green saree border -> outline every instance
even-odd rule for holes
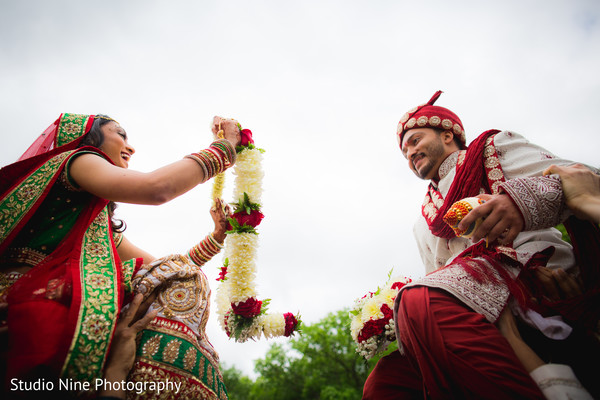
[[[132,284],[131,280],[135,269],[137,260],[135,258],[122,262],[122,272],[124,289],[126,294],[132,293]]]
[[[30,211],[43,194],[47,186],[51,183],[58,171],[60,171],[66,160],[74,151],[70,151],[59,154],[47,161],[25,178],[9,193],[4,198],[0,200],[0,242],[3,242]]]
[[[77,323],[72,342],[60,375],[82,381],[89,381],[102,376],[102,369],[108,355],[109,343],[115,328],[119,309],[118,276],[112,246],[109,220],[107,208],[104,207],[88,228],[83,239],[82,251],[79,263],[81,291],[81,301]]]
[[[213,392],[219,399],[223,398],[227,398],[227,392],[221,375],[219,371],[197,346],[179,335],[177,336],[151,329],[146,329],[141,332],[141,337],[137,349],[136,358],[143,362],[151,361],[160,365],[165,365],[168,370],[176,370],[179,375],[199,381],[209,390]]]
[[[55,148],[65,145],[77,139],[85,134],[85,129],[90,118],[90,115],[65,113],[61,117],[58,127],[58,129],[55,141]]]

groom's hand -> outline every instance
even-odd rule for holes
[[[483,238],[487,238],[488,243],[492,243],[497,240],[499,244],[510,244],[524,228],[524,221],[520,211],[508,195],[504,194],[495,195],[483,194],[476,196],[485,200],[485,203],[477,207],[467,214],[458,225],[459,229],[465,230],[479,218],[483,218],[482,222],[474,232],[471,238],[474,244]]]

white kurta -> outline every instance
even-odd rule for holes
[[[544,170],[552,164],[563,165],[573,164],[573,162],[556,157],[546,150],[529,142],[521,136],[504,130],[494,137],[494,144],[499,157],[502,170],[506,180],[527,177],[540,176]],[[452,259],[473,244],[470,239],[458,237],[449,240],[437,237],[431,233],[424,217],[420,215],[414,227],[414,233],[427,274],[451,262]],[[519,261],[526,262],[533,254],[551,246],[555,247],[556,251],[548,266],[552,268],[571,268],[575,263],[571,246],[562,240],[560,232],[553,228],[534,231],[523,232],[515,239],[513,246],[517,252]],[[455,178],[458,151],[447,158],[440,168],[440,180],[437,188],[444,198],[447,194]],[[556,197],[557,193],[539,193],[539,196]]]
[[[506,182],[502,187],[507,186],[510,197],[520,196],[522,201],[517,201],[526,220],[526,226],[551,226],[557,223],[566,215],[562,197],[562,190],[558,179],[550,180],[550,184],[542,184],[532,188],[519,184],[519,178],[541,176],[543,171],[552,164],[563,165],[573,164],[572,161],[561,159],[517,134],[506,130],[495,135],[494,144]],[[491,322],[495,322],[506,305],[509,295],[508,288],[504,285],[477,282],[464,271],[462,267],[450,265],[453,259],[473,244],[470,239],[459,237],[448,239],[437,237],[432,234],[424,217],[420,215],[415,225],[414,230],[419,250],[428,276],[412,284],[441,288],[453,294],[470,307],[483,315]],[[570,245],[561,239],[561,233],[553,227],[531,231],[525,231],[519,234],[513,243],[515,259],[524,264],[536,253],[552,246],[556,249],[550,260],[547,267],[569,269],[575,267],[575,259]],[[456,176],[456,166],[459,154],[457,150],[440,165],[438,189],[442,196],[446,196]],[[520,271],[507,266],[507,270],[516,277]],[[432,272],[447,265],[448,267],[434,274]],[[540,212],[549,208],[552,211]]]

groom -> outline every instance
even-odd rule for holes
[[[522,364],[512,348],[494,324],[507,306],[531,329],[558,341],[567,338],[573,329],[561,319],[547,317],[552,310],[531,303],[532,298],[541,296],[534,283],[534,269],[541,266],[576,273],[576,259],[571,248],[552,227],[563,221],[566,215],[560,179],[553,177],[543,177],[542,172],[552,164],[565,165],[572,162],[560,159],[514,132],[491,130],[482,134],[467,147],[463,124],[456,114],[445,108],[433,105],[442,93],[438,91],[429,102],[412,109],[402,117],[398,126],[397,135],[401,151],[415,175],[430,182],[422,209],[414,230],[428,276],[403,288],[396,301],[395,316],[399,346],[405,354],[396,353],[382,358],[365,383],[363,399],[408,398],[544,398],[540,389],[556,381],[580,386],[574,376],[567,376],[560,370],[545,366],[532,375]],[[455,201],[482,193],[487,201],[479,210],[486,219],[474,232],[473,241],[456,235],[441,219]]]

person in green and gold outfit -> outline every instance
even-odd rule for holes
[[[8,382],[12,379],[35,381],[42,377],[48,381],[60,379],[87,382],[103,377],[120,311],[133,299],[133,291],[142,293],[157,316],[143,333],[131,379],[147,379],[152,368],[167,372],[191,393],[199,393],[206,398],[227,398],[218,369],[218,357],[204,336],[204,327],[208,313],[208,288],[204,274],[197,268],[221,250],[226,228],[226,207],[217,199],[211,213],[215,222],[215,231],[184,255],[169,256],[158,259],[135,246],[122,235],[123,223],[113,218],[114,202],[142,204],[161,204],[181,195],[233,165],[236,159],[235,146],[239,143],[240,134],[237,122],[214,117],[213,132],[221,127],[224,138],[215,140],[210,147],[148,174],[128,170],[128,161],[135,151],[128,141],[127,133],[116,120],[104,115],[62,114],[34,143],[17,162],[0,169],[0,304],[7,304],[7,316],[1,323],[8,339],[2,354]],[[184,340],[164,353],[165,345],[157,337],[168,339],[175,332]]]

